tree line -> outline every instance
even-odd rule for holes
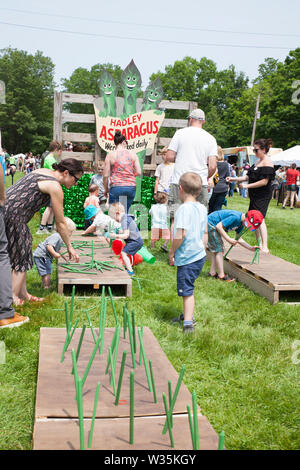
[[[160,77],[165,99],[191,101],[197,102],[199,107],[205,110],[207,123],[204,128],[216,137],[218,144],[224,147],[250,145],[252,129],[257,97],[260,93],[260,118],[257,122],[256,137],[272,137],[275,147],[289,148],[300,143],[300,47],[290,52],[283,62],[269,57],[259,66],[257,76],[251,84],[244,72],[237,71],[234,65],[219,71],[215,62],[205,57],[198,60],[190,56],[166,66],[164,71],[159,71],[151,75],[150,80]],[[53,96],[56,86],[54,79],[55,66],[50,58],[45,56],[39,51],[33,55],[21,50],[7,48],[0,51],[0,79],[5,85],[5,103],[0,104],[0,124],[3,146],[10,152],[15,153],[31,151],[35,154],[44,152],[52,138],[53,120]],[[90,70],[83,68],[76,68],[69,78],[62,79],[61,84],[63,91],[71,93],[99,94],[98,80],[103,69],[108,70],[119,83],[122,71],[120,66],[109,63],[93,65]],[[94,113],[92,105],[69,104],[68,109],[73,112],[86,113]],[[68,131],[92,132],[89,125],[75,124],[68,124]],[[166,117],[179,118],[186,118],[186,112],[178,110],[167,110]],[[175,130],[163,128],[160,134],[171,137]],[[118,96],[123,96],[120,88]],[[149,84],[144,83],[144,88]]]

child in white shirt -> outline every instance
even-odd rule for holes
[[[155,243],[161,239],[165,240],[161,248],[163,251],[168,252],[168,243],[170,239],[169,221],[168,212],[168,195],[163,192],[159,192],[156,197],[157,204],[153,205],[152,206],[149,212],[152,218],[151,227],[151,248],[155,248]]]
[[[156,198],[157,194],[161,192],[168,194],[170,185],[171,178],[173,174],[174,168],[174,163],[170,162],[169,163],[166,159],[167,147],[164,147],[161,152],[163,163],[159,164],[156,169],[155,176],[156,178],[154,190],[154,197]]]

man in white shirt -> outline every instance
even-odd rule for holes
[[[201,176],[202,182],[202,188],[201,193],[197,200],[207,208],[208,206],[208,180],[215,172],[217,167],[216,160],[218,154],[216,139],[210,134],[202,128],[205,122],[205,113],[200,109],[194,109],[189,116],[189,127],[177,130],[168,147],[167,156],[167,160],[175,163],[173,175],[169,193],[169,206],[176,204],[180,204],[179,193],[179,187],[178,183],[181,175],[187,172],[193,172]]]

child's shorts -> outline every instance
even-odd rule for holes
[[[127,242],[125,246],[122,250],[124,252],[129,255],[133,256],[142,248],[143,244],[144,243],[138,240],[129,240],[131,241]]]
[[[163,239],[165,241],[169,241],[170,239],[170,231],[169,229],[153,228],[151,230],[151,241],[154,242],[158,241],[161,239]]]
[[[48,257],[34,257],[34,259],[39,275],[42,276],[48,275],[52,273],[52,260]]]
[[[203,258],[192,263],[185,265],[177,267],[177,292],[178,296],[182,296],[184,297],[193,295],[194,289],[194,283],[201,271],[205,263],[206,257],[204,256]]]
[[[224,245],[222,237],[216,228],[208,223],[208,243],[207,247],[208,251],[217,253],[220,252],[224,252]]]

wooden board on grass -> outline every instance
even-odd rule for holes
[[[174,449],[170,446],[170,440],[168,432],[162,435],[165,418],[161,416],[149,417],[139,417],[134,419],[134,444],[130,445],[129,440],[129,418],[101,419],[97,419],[95,422],[92,445],[91,449],[104,450],[156,450],[160,451],[181,450],[193,450],[187,414],[174,416],[173,423]],[[38,420],[35,425],[33,442],[35,450],[80,450],[78,419],[49,419],[47,420]],[[198,415],[200,448],[202,450],[216,450],[218,447],[218,437],[205,416]],[[84,420],[85,442],[86,449],[87,447],[91,420]],[[101,406],[101,399],[98,405]]]
[[[224,271],[228,274],[246,285],[255,292],[262,296],[266,297],[270,303],[275,304],[280,300],[280,294],[288,291],[299,296],[300,292],[300,266],[294,264],[286,261],[271,254],[266,254],[260,253],[258,264],[257,260],[252,264],[254,253],[238,245],[232,248],[224,261]],[[225,254],[231,245],[225,244]]]
[[[74,377],[71,373],[72,368],[71,349],[76,349],[81,332],[80,328],[76,330],[63,362],[60,361],[66,334],[65,329],[53,328],[40,328],[40,339],[39,362],[35,418],[76,418],[78,414],[75,393]],[[83,398],[84,418],[92,418],[94,399],[97,381],[101,381],[99,404],[97,411],[97,417],[106,418],[129,417],[130,380],[130,372],[132,368],[132,359],[130,351],[130,344],[127,333],[124,340],[122,328],[118,352],[115,378],[118,383],[122,354],[126,349],[127,355],[119,406],[115,406],[113,388],[110,384],[110,373],[105,375],[105,371],[107,363],[108,349],[111,345],[114,332],[114,328],[105,328],[103,355],[97,352],[83,389]],[[173,395],[178,378],[178,375],[161,348],[155,337],[149,328],[145,327],[143,333],[143,338],[147,360],[151,359],[155,381],[158,403],[154,404],[153,395],[149,390],[144,365],[139,365],[139,346],[137,348],[136,358],[137,366],[135,372],[135,416],[163,415],[165,411],[162,396],[163,391],[168,397],[168,381],[171,380]],[[90,329],[86,329],[78,361],[78,369],[79,377],[83,376],[95,344]],[[192,404],[192,397],[186,386],[182,382],[173,413],[185,413],[187,404]],[[98,336],[98,329],[94,329],[96,338]],[[138,336],[136,332],[137,344],[139,344]]]
[[[95,269],[86,273],[69,272],[61,265],[66,262],[61,258],[58,263],[58,293],[63,295],[64,287],[67,285],[89,285],[98,290],[102,286],[109,286],[113,289],[114,286],[123,286],[127,297],[132,296],[132,280],[118,258],[113,254],[105,241],[104,237],[92,236],[82,236],[83,231],[77,231],[72,234],[71,242],[87,242],[91,244],[93,240],[95,246],[94,253],[94,259],[100,261],[109,262],[117,266],[122,269],[111,268],[111,270],[102,272],[98,271]],[[91,261],[91,248],[84,248],[82,249],[78,249],[77,252],[80,257],[80,263],[85,263]],[[61,252],[65,251],[64,247]],[[93,272],[93,274],[88,273]]]

